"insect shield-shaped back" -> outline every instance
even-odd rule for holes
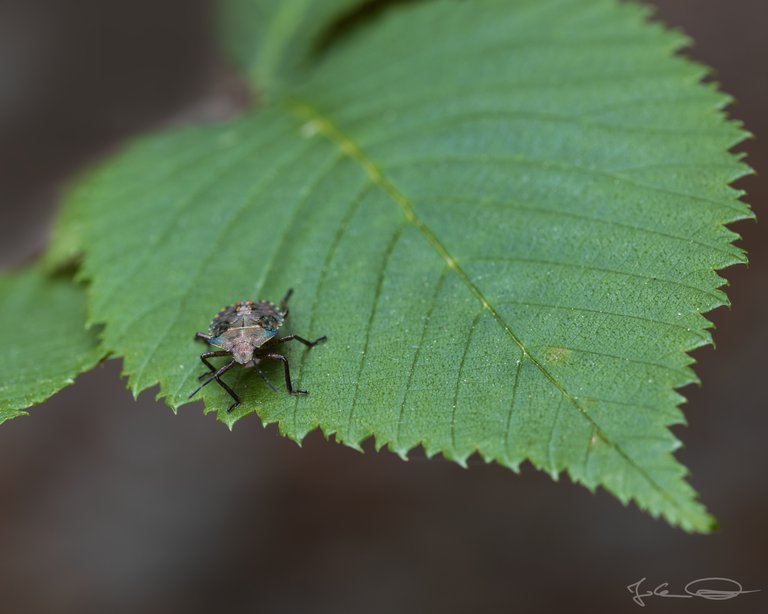
[[[243,301],[224,309],[212,320],[209,330],[211,337],[209,343],[231,353],[235,361],[240,364],[247,364],[252,360],[254,351],[276,336],[284,321],[284,316],[281,310],[270,302],[260,301],[256,303],[249,301]]]

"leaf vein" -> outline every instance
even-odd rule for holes
[[[456,422],[458,398],[461,380],[466,359],[476,328],[485,310],[483,309],[477,314],[473,320],[467,335],[457,373],[453,394],[451,419],[450,424],[451,442],[454,456],[457,456],[456,435]]]
[[[408,373],[408,377],[402,399],[401,400],[394,444],[398,449],[400,446],[401,431],[404,418],[405,408],[407,399],[411,388],[415,370],[426,336],[427,329],[434,311],[441,290],[447,276],[448,269],[444,267],[442,270],[431,299],[429,307],[424,319],[420,336]]]
[[[548,462],[550,471],[557,474],[557,470],[554,458],[554,436],[560,416],[560,414],[564,398],[564,395],[561,395],[557,407],[552,423],[552,427],[548,437],[547,448]]]
[[[511,464],[513,461],[509,455],[510,449],[510,444],[511,426],[512,418],[516,401],[520,377],[523,366],[523,362],[526,358],[527,354],[523,352],[517,362],[509,409],[505,429],[505,443],[504,447],[507,458],[507,462]]]
[[[540,303],[525,301],[517,301],[505,299],[496,302],[499,305],[514,305],[556,309],[566,311],[576,311],[637,320],[643,322],[662,325],[686,331],[708,343],[709,341],[706,336],[700,334],[694,331],[689,327],[682,325],[630,314],[614,312],[598,309],[592,309],[568,305],[557,305],[550,303]]]
[[[346,437],[352,443],[351,431],[354,415],[357,403],[359,397],[361,376],[368,357],[368,351],[373,323],[376,315],[381,297],[384,282],[391,257],[394,252],[396,246],[403,234],[406,225],[404,222],[399,224],[388,244],[384,253],[375,288],[373,302],[366,328],[366,333],[361,357],[359,363],[354,392],[352,402],[347,421]]]
[[[726,201],[707,198],[703,196],[676,191],[671,189],[634,180],[622,174],[620,168],[610,171],[606,171],[587,166],[569,163],[535,159],[517,155],[486,154],[482,155],[455,155],[450,156],[442,155],[438,158],[426,157],[415,159],[390,160],[390,169],[394,170],[404,167],[413,168],[414,166],[433,165],[439,163],[455,162],[465,164],[515,164],[526,165],[544,169],[548,171],[561,171],[581,174],[604,180],[611,180],[637,188],[678,198],[682,198],[717,206],[733,211],[741,215],[744,214],[743,207]]]
[[[423,141],[424,137],[446,129],[456,128],[481,122],[502,120],[506,122],[517,119],[528,121],[536,121],[571,125],[578,128],[596,129],[621,135],[634,134],[668,136],[675,142],[682,136],[697,136],[721,139],[728,134],[716,129],[706,131],[677,128],[655,128],[627,125],[612,124],[586,120],[571,116],[516,110],[485,109],[487,110],[466,111],[446,116],[431,122],[421,121],[416,128],[408,124],[405,131],[400,132],[388,131],[387,136],[371,143],[367,149],[372,150],[399,140],[403,143],[405,138],[415,138]],[[681,167],[698,168],[696,164],[681,165]],[[622,171],[636,169],[623,167]],[[732,165],[715,165],[731,168]],[[430,108],[434,108],[434,99],[432,101]],[[399,108],[400,113],[404,110]]]
[[[554,347],[584,354],[589,354],[611,358],[628,363],[654,367],[674,373],[683,376],[687,379],[691,377],[691,374],[667,365],[650,361],[622,356],[610,353],[567,346],[558,345],[556,346],[542,346],[545,347]]]
[[[656,229],[626,223],[606,218],[590,216],[564,209],[555,209],[524,204],[520,201],[514,200],[501,201],[484,198],[478,201],[477,197],[464,196],[456,194],[442,195],[435,197],[442,202],[471,203],[478,206],[494,208],[505,210],[519,210],[544,215],[550,215],[555,217],[562,216],[630,230],[680,241],[688,244],[692,243],[730,257],[738,257],[738,253],[733,253],[739,249],[732,246],[731,251],[706,242],[700,241],[690,236],[683,236],[661,231]]]
[[[489,256],[485,257],[478,257],[464,258],[465,262],[481,262],[485,261],[494,262],[515,262],[537,264],[549,266],[556,266],[578,268],[600,272],[610,273],[649,281],[664,283],[699,292],[716,300],[718,305],[722,304],[723,299],[718,295],[700,288],[679,282],[680,281],[645,275],[639,273],[607,268],[584,263],[571,263],[530,258],[498,256]]]
[[[350,200],[350,205],[327,250],[320,271],[317,287],[309,311],[309,319],[308,330],[310,335],[315,335],[315,323],[319,301],[330,269],[330,265],[334,258],[343,237],[368,194],[374,188],[373,184],[366,183],[361,191]],[[303,351],[299,362],[298,373],[300,382],[303,374],[308,353]],[[298,397],[293,403],[293,421],[296,426],[298,406]]]

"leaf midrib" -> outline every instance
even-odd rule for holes
[[[311,126],[313,133],[321,134],[339,148],[343,154],[362,168],[372,183],[381,188],[403,211],[406,222],[414,225],[443,260],[448,269],[454,272],[481,304],[482,308],[488,312],[511,340],[520,348],[522,355],[520,361],[529,360],[571,404],[591,426],[598,437],[618,454],[648,482],[648,484],[684,516],[685,512],[674,497],[651,477],[618,443],[613,441],[589,413],[553,374],[534,356],[509,324],[495,308],[434,233],[417,215],[409,198],[398,189],[384,174],[380,167],[348,136],[328,117],[306,101],[293,98],[289,98],[283,101],[283,106],[290,114]]]

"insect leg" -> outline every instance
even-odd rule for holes
[[[292,335],[294,334],[279,338],[274,343],[281,343],[286,342],[291,340],[295,340],[311,348],[318,344],[323,342],[327,340],[327,336],[324,335],[320,337],[313,341],[310,341],[298,335]]]
[[[201,339],[209,342],[212,337],[209,335],[204,333],[198,332],[197,332],[193,338],[194,340]]]
[[[234,399],[234,403],[227,409],[227,413],[229,413],[235,408],[241,404],[241,400],[237,394],[224,382],[218,377],[215,377],[217,382],[223,389],[227,391],[230,396]]]
[[[279,360],[283,362],[286,387],[289,394],[300,395],[306,395],[309,393],[305,390],[294,390],[291,383],[289,363],[287,358],[284,355],[276,353],[271,353],[263,356],[262,358],[267,359]]]
[[[206,358],[228,355],[230,353],[222,350],[220,351],[214,351],[206,352],[200,355],[201,360],[209,370],[209,372],[204,373],[198,377],[198,381],[202,379],[211,373],[216,373],[216,367],[211,364]]]
[[[235,401],[226,411],[230,412],[242,402],[234,391],[225,383],[219,377],[237,363],[233,360],[228,363],[219,369],[206,381],[190,394],[188,398],[190,398],[196,394],[202,388],[215,380]]]
[[[223,366],[213,373],[209,379],[202,384],[190,394],[188,398],[190,398],[196,394],[200,390],[214,380],[218,380],[218,383],[223,384],[219,380],[219,376],[231,368],[235,363],[234,359],[230,362]]]

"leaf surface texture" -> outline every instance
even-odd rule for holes
[[[680,444],[667,427],[684,422],[676,389],[696,380],[687,351],[711,342],[704,313],[727,302],[716,269],[746,260],[725,224],[751,215],[728,184],[748,171],[728,150],[745,135],[720,112],[729,99],[701,82],[704,69],[674,55],[687,41],[648,22],[642,9],[609,1],[429,2],[392,7],[339,38],[303,73],[274,91],[264,107],[225,125],[198,127],[141,140],[76,188],[69,205],[86,210],[83,232],[92,321],[104,324],[105,348],[122,357],[135,393],[160,383],[160,393],[174,408],[186,402],[202,367],[196,355],[205,349],[191,340],[221,307],[243,299],[277,299],[294,286],[289,330],[309,338],[325,334],[329,343],[308,351],[302,346],[287,348],[296,385],[311,392],[307,399],[272,393],[250,369],[225,376],[245,402],[231,415],[226,394],[213,385],[203,390],[207,409],[229,424],[253,411],[296,441],[317,427],[356,448],[368,437],[403,456],[418,445],[464,464],[472,452],[515,469],[525,460],[556,477],[561,471],[593,490],[597,486],[689,530],[708,531],[714,522],[697,501],[673,452]],[[250,74],[268,74],[290,47],[277,44],[274,58]],[[277,364],[266,373],[282,389],[282,373]]]

